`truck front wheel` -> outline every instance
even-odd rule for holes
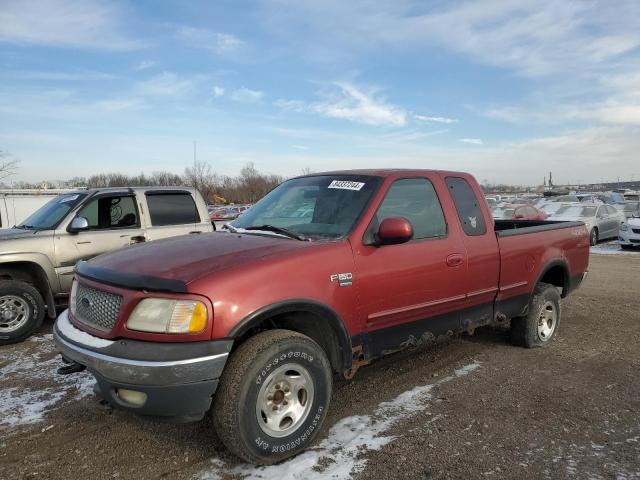
[[[543,346],[551,342],[556,336],[560,322],[561,314],[561,308],[560,304],[561,298],[557,288],[555,286],[545,283],[539,283],[535,289],[526,316],[513,318],[511,321],[511,337],[514,344],[530,348]]]
[[[0,345],[15,343],[24,340],[36,331],[41,325],[44,318],[45,310],[44,302],[38,290],[28,283],[15,280],[2,280],[0,284]]]
[[[309,337],[289,330],[271,330],[259,334],[247,340],[232,354],[223,372],[215,397],[212,411],[214,426],[221,440],[229,450],[247,462],[258,464],[272,464],[297,454],[311,444],[318,433],[326,416],[332,389],[332,372],[330,363],[321,347]]]

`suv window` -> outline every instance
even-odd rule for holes
[[[86,218],[90,229],[106,229],[139,227],[140,223],[135,200],[132,196],[102,196],[93,200],[78,213],[78,216]]]
[[[146,196],[151,222],[153,226],[161,226],[191,224],[199,223],[200,219],[195,202],[190,194],[185,192],[175,193],[161,193],[147,192]]]
[[[371,226],[374,234],[380,223],[387,218],[402,217],[410,222],[414,231],[413,240],[445,236],[447,232],[447,226],[441,205],[432,183],[428,180],[423,178],[410,178],[397,180],[392,184],[377,211]]]
[[[464,233],[469,236],[476,236],[486,234],[486,228],[483,215],[477,198],[471,187],[465,179],[458,177],[447,177],[446,182],[454,202]]]

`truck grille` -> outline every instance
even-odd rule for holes
[[[640,229],[632,229],[632,232],[636,234],[640,234]]]
[[[115,325],[117,321],[122,301],[122,296],[92,288],[81,283],[77,283],[75,299],[75,308],[73,312],[74,316],[81,322],[96,329],[107,331],[111,330]]]

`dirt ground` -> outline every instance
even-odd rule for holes
[[[331,410],[315,449],[301,457],[269,469],[257,469],[241,465],[222,448],[208,421],[184,425],[157,423],[102,406],[91,393],[91,378],[82,374],[62,381],[51,373],[59,363],[50,344],[50,324],[33,340],[0,350],[0,479],[159,478],[173,479],[242,477],[263,478],[346,478],[351,471],[357,479],[541,478],[640,479],[640,255],[625,255],[592,255],[589,276],[581,288],[564,301],[560,335],[550,347],[530,350],[510,346],[505,329],[489,328],[439,343],[424,350],[403,352],[362,369],[352,382],[336,382]]]

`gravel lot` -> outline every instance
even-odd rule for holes
[[[220,445],[208,421],[196,424],[174,425],[145,420],[101,405],[91,393],[91,378],[85,374],[59,378],[53,373],[59,362],[51,345],[50,322],[33,340],[0,349],[0,478],[126,478],[305,478],[345,478],[353,471],[358,479],[435,478],[595,478],[640,479],[640,254],[592,255],[589,276],[582,287],[565,301],[559,339],[548,348],[528,350],[509,345],[505,329],[489,328],[441,342],[425,350],[406,352],[387,358],[361,370],[352,382],[336,382],[332,407],[315,449],[279,466],[259,470],[236,462]]]

